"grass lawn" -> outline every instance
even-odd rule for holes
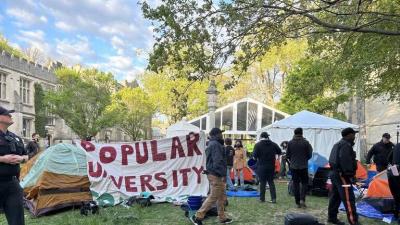
[[[185,225],[191,224],[185,216],[184,218],[184,212],[177,206],[167,203],[161,204],[154,204],[150,207],[146,208],[135,206],[128,209],[121,206],[101,209],[100,215],[81,216],[79,210],[71,210],[44,217],[36,218],[31,218],[30,214],[26,211],[26,225],[34,224],[53,225],[107,225],[142,224]],[[318,217],[321,223],[326,223],[328,199],[323,197],[307,197],[308,210],[297,209],[293,198],[287,194],[287,185],[281,183],[277,185],[277,198],[278,203],[276,205],[269,203],[259,203],[256,198],[229,198],[229,205],[227,208],[227,214],[234,220],[234,224],[259,225],[257,224],[284,225],[284,215],[289,212],[306,212]],[[370,225],[387,224],[380,221],[368,219],[361,217],[360,220],[364,225]],[[204,224],[219,224],[216,217],[204,221]],[[6,224],[4,213],[0,217],[0,224]],[[341,212],[339,217],[346,222],[345,213]],[[267,190],[267,198],[269,194]]]

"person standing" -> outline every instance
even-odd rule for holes
[[[234,148],[235,148],[234,161],[233,166],[234,170],[235,186],[238,186],[239,179],[240,181],[240,185],[243,189],[244,185],[244,169],[246,166],[246,151],[243,147],[242,141],[240,140],[236,140]]]
[[[400,208],[400,174],[399,176],[400,168],[400,144],[397,144],[392,152],[390,153],[389,158],[389,163],[391,164],[387,170],[388,180],[390,190],[395,202],[394,217],[397,221],[398,224],[400,224],[399,214]]]
[[[14,123],[11,114],[15,110],[8,110],[0,106],[0,204],[3,208],[7,221],[9,225],[24,225],[25,223],[24,219],[23,200],[23,190],[19,184],[18,177],[20,170],[20,164],[25,162],[28,160],[28,156],[21,138],[7,130]]]
[[[286,155],[288,143],[288,141],[283,141],[280,146],[281,146],[282,150],[282,154],[280,158],[280,169],[279,176],[281,179],[287,176],[286,173],[286,164],[287,162]]]
[[[33,133],[32,136],[32,140],[27,144],[26,149],[27,154],[28,152],[29,159],[33,158],[39,151],[40,149],[39,142],[39,138],[40,138],[39,134],[35,133]]]
[[[227,166],[226,162],[224,146],[223,147],[224,141],[222,135],[222,131],[218,128],[212,128],[209,133],[210,139],[207,147],[205,151],[206,153],[206,170],[205,172],[209,181],[210,187],[210,193],[207,198],[203,203],[201,207],[196,214],[190,217],[191,222],[196,225],[202,225],[202,221],[204,218],[208,210],[212,208],[215,203],[217,203],[218,215],[221,224],[228,224],[232,222],[232,220],[226,217],[224,212],[226,196],[225,187]]]
[[[228,190],[234,190],[234,186],[230,177],[230,173],[232,169],[233,165],[234,158],[235,152],[234,148],[232,146],[232,139],[230,138],[226,138],[225,141],[225,151],[227,162],[227,168],[226,181]]]
[[[366,163],[368,164],[372,163],[371,162],[372,157],[375,164],[376,164],[377,172],[380,172],[386,169],[387,169],[388,164],[388,160],[389,154],[393,151],[394,145],[390,140],[390,138],[391,138],[389,133],[384,133],[380,142],[374,144],[367,154]]]
[[[294,131],[294,135],[293,140],[289,141],[286,155],[287,160],[289,161],[290,169],[292,173],[293,184],[293,188],[294,192],[296,205],[300,208],[305,208],[307,207],[305,203],[307,187],[308,185],[308,160],[312,157],[312,153],[313,149],[309,142],[303,137],[303,128],[296,128]]]
[[[275,163],[276,155],[281,155],[281,151],[278,145],[270,140],[268,132],[262,132],[260,136],[260,141],[255,145],[254,149],[253,156],[257,161],[257,175],[260,181],[260,202],[265,202],[265,198],[266,184],[268,182],[271,198],[270,203],[276,203],[276,191],[274,183]]]
[[[329,196],[328,217],[328,223],[343,225],[346,224],[338,220],[337,216],[340,203],[343,202],[346,210],[348,220],[351,225],[360,225],[355,205],[355,198],[352,185],[354,182],[357,168],[356,153],[353,149],[356,131],[351,128],[346,128],[341,131],[342,139],[333,146],[329,159],[329,163],[331,168],[330,177],[332,184],[332,189]]]

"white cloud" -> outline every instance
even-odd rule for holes
[[[93,55],[94,53],[90,46],[88,38],[83,36],[77,36],[77,39],[71,40],[70,39],[56,40],[56,53],[58,54],[58,58],[60,58],[60,59],[68,64],[75,64],[82,63],[83,59],[83,57]]]
[[[14,8],[10,8],[6,10],[6,14],[11,17],[15,19],[17,22],[16,21],[17,26],[27,26],[35,24],[43,23],[47,23],[47,18],[43,16],[41,16],[39,17],[32,13],[26,10],[21,8],[16,7]]]
[[[118,55],[123,55],[124,53],[124,49],[126,46],[123,40],[120,38],[116,36],[113,36],[111,39],[111,43],[114,49],[117,50]]]
[[[73,30],[74,29],[71,25],[64,23],[66,22],[59,21],[55,23],[55,26],[61,30],[66,31],[68,32]]]
[[[45,33],[41,30],[21,30],[17,36],[17,39],[22,42],[27,44],[29,48],[33,47],[38,49],[43,52],[47,54],[49,53],[51,48],[50,47],[48,43],[46,42],[45,37]]]
[[[126,70],[131,68],[133,64],[132,63],[132,58],[125,56],[112,56],[108,58],[110,59],[109,60],[108,65],[115,68],[119,70]]]

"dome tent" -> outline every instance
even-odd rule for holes
[[[78,205],[85,201],[91,201],[92,199],[89,188],[90,184],[87,174],[86,163],[86,154],[79,148],[70,144],[57,144],[45,150],[28,162],[21,170],[21,186],[24,190],[25,198],[25,204],[34,216],[39,216],[52,211],[67,207]]]
[[[178,136],[183,136],[187,135],[191,132],[198,133],[200,132],[200,128],[187,122],[184,118],[183,120],[179,122],[168,127],[167,130],[166,137],[168,138]]]
[[[288,141],[293,138],[294,130],[299,127],[303,128],[303,136],[309,141],[313,148],[314,152],[319,154],[327,159],[328,159],[333,145],[342,138],[341,134],[341,130],[345,128],[350,127],[356,130],[359,130],[359,126],[311,112],[304,110],[282,120],[276,122],[257,131],[257,136],[258,138],[263,131],[269,132],[271,140],[279,144],[284,141]],[[359,141],[358,137],[356,137],[356,145],[353,147],[357,154],[357,158],[360,158]]]

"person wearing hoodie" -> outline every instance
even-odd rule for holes
[[[306,208],[305,200],[308,182],[308,160],[311,159],[313,150],[310,144],[303,136],[303,128],[296,128],[294,131],[294,136],[292,140],[288,144],[287,150],[286,157],[289,163],[290,168],[292,175],[294,193],[295,197],[295,201],[298,208]]]
[[[260,136],[260,141],[255,145],[253,155],[254,159],[257,160],[257,166],[256,173],[259,178],[260,182],[260,202],[265,202],[265,198],[266,184],[268,182],[271,198],[270,203],[276,203],[276,191],[274,183],[275,163],[276,155],[281,155],[281,150],[277,144],[273,142],[269,139],[269,134],[266,132],[262,132]]]
[[[366,159],[366,163],[369,164],[371,163],[371,159],[373,158],[373,160],[376,165],[377,171],[380,172],[386,170],[389,162],[388,161],[389,154],[393,151],[394,147],[394,145],[390,140],[391,137],[389,133],[385,133],[382,135],[382,139],[379,143],[374,144],[368,153]]]
[[[196,212],[197,213],[189,218],[191,222],[196,225],[202,225],[202,221],[208,211],[212,208],[215,203],[217,204],[218,214],[219,219],[221,224],[228,224],[232,222],[232,220],[226,217],[224,210],[225,206],[226,196],[225,188],[226,184],[227,166],[226,156],[224,148],[224,142],[222,132],[219,128],[212,128],[209,133],[210,137],[206,150],[206,170],[205,172],[209,181],[210,187],[210,193],[207,198],[203,203],[200,209]]]

